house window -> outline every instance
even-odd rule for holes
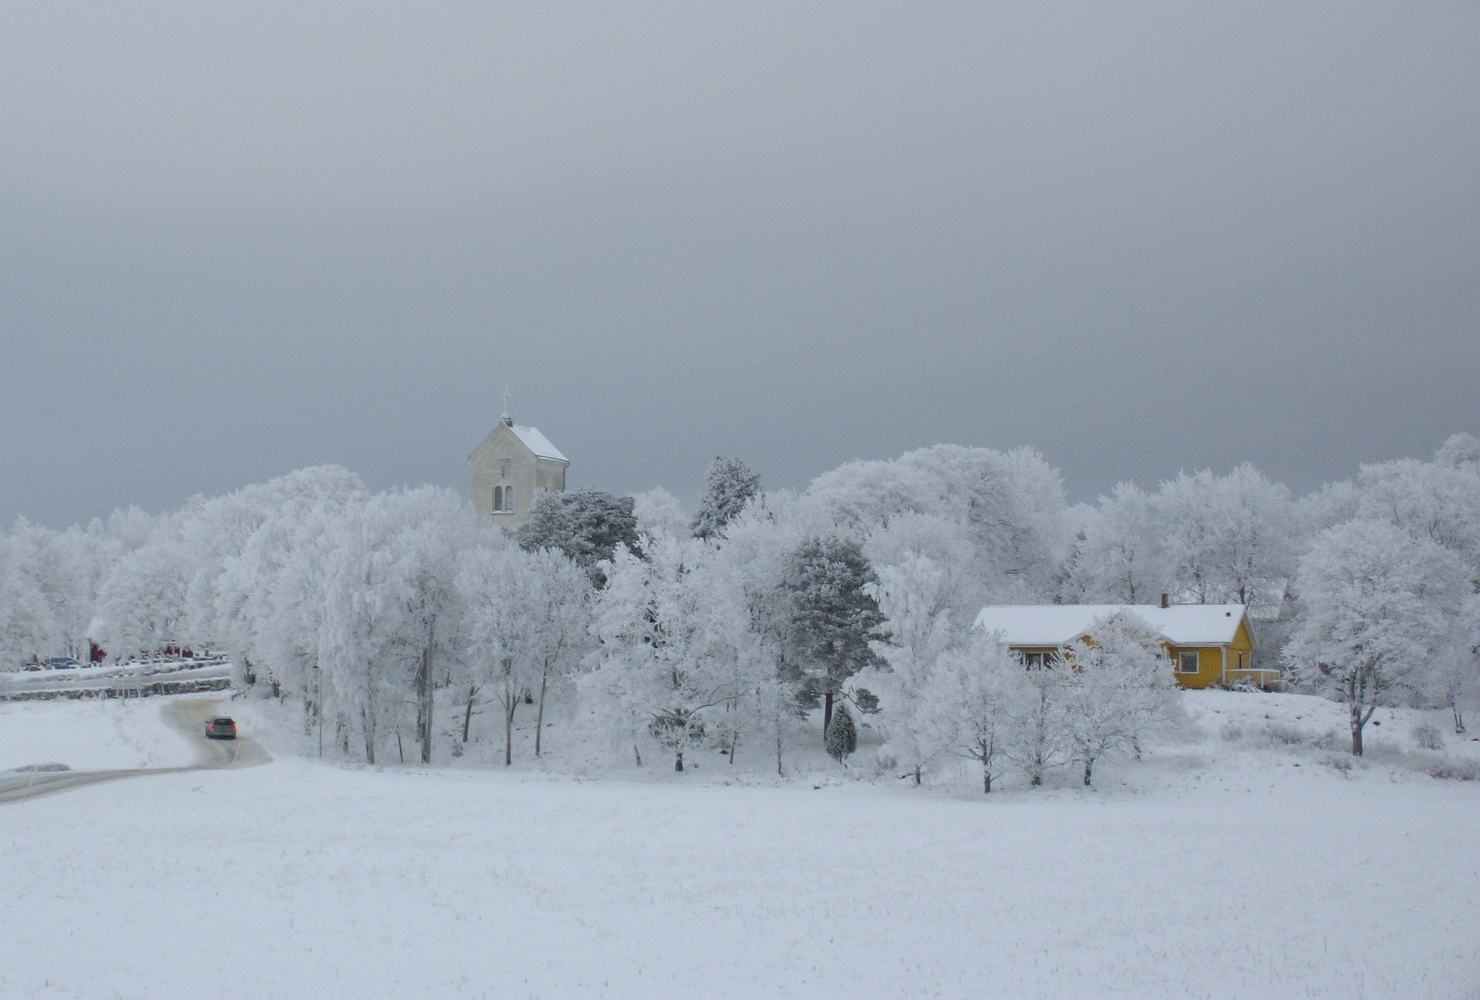
[[[1245,668],[1245,654],[1241,650],[1237,655],[1237,669],[1242,670]]]
[[[512,486],[504,487],[503,494],[504,505],[503,510],[507,513],[514,513],[514,490]]]
[[[502,486],[494,487],[492,507],[493,512],[497,513],[503,511],[503,504],[504,490]]]
[[[1179,668],[1181,673],[1188,674],[1194,674],[1199,672],[1200,662],[1200,655],[1198,651],[1190,651],[1180,653],[1179,658]]]
[[[1030,670],[1053,669],[1058,665],[1058,654],[1053,652],[1026,652],[1022,654],[1025,667]]]

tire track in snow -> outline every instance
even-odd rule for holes
[[[206,721],[214,715],[223,699],[181,699],[165,703],[161,709],[161,718],[193,744],[197,759],[187,766],[76,771],[50,771],[10,772],[0,775],[0,804],[26,801],[36,797],[112,780],[155,774],[179,773],[200,770],[246,767],[269,763],[272,758],[254,739],[240,736],[234,741],[212,740],[203,735]]]

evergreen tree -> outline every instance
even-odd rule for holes
[[[826,729],[825,736],[825,746],[829,755],[842,762],[857,749],[857,732],[855,724],[846,705],[839,705]]]
[[[877,581],[869,562],[856,542],[837,538],[817,538],[799,545],[789,560],[784,586],[790,597],[789,632],[791,651],[786,665],[793,681],[800,682],[799,699],[805,707],[815,706],[820,695],[824,706],[824,733],[831,720],[835,696],[847,680],[863,668],[879,662],[869,643],[882,637],[883,616],[870,590]]]
[[[543,492],[537,495],[532,507],[530,520],[517,531],[516,538],[522,549],[532,552],[549,547],[561,551],[588,572],[597,586],[605,585],[605,578],[597,567],[599,563],[611,560],[618,544],[625,544],[629,550],[640,554],[634,498],[616,496],[604,490],[586,489],[567,493]]]
[[[705,539],[723,537],[726,525],[741,513],[749,502],[760,493],[760,477],[740,459],[717,457],[710,463],[705,480],[705,491],[691,524],[693,536]]]

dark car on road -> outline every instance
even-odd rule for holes
[[[206,735],[212,739],[236,739],[237,734],[236,725],[233,719],[226,717],[216,717],[209,720],[206,726]]]

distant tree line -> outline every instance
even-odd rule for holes
[[[856,767],[862,728],[876,733],[869,766],[922,778],[956,759],[980,766],[984,792],[1007,770],[1037,785],[1051,769],[1074,765],[1088,784],[1100,759],[1135,752],[1167,709],[1171,678],[1134,606],[1158,600],[1249,604],[1264,658],[1284,664],[1293,683],[1349,705],[1353,753],[1361,753],[1363,729],[1378,704],[1445,705],[1460,731],[1480,700],[1480,441],[1456,434],[1431,459],[1363,465],[1357,477],[1298,499],[1251,467],[1180,475],[1151,491],[1124,482],[1093,504],[1066,504],[1060,475],[1035,452],[933,446],[887,461],[850,462],[817,478],[804,492],[767,491],[740,459],[715,459],[693,515],[661,488],[632,498],[595,490],[542,494],[517,533],[480,524],[462,497],[434,486],[374,494],[342,467],[311,468],[155,517],[134,509],[59,532],[20,521],[0,541],[0,664],[9,669],[60,654],[85,658],[93,641],[116,656],[182,644],[223,649],[301,708],[304,727],[324,753],[433,762],[463,752],[478,713],[497,707],[504,760],[515,760],[515,720],[532,715],[535,756],[549,752],[546,717],[569,719],[571,733],[598,734],[639,764],[657,755],[680,771],[699,749],[767,755],[782,770],[787,746],[809,739]],[[1054,670],[1032,670],[970,625],[981,605],[1056,602],[1126,606],[1097,624],[1097,640]]]

